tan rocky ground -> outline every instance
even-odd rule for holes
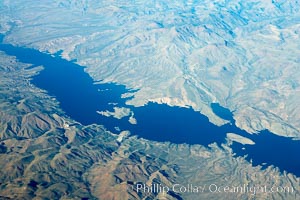
[[[14,57],[8,56],[0,51],[0,192],[0,199],[114,199],[118,200],[129,199],[282,199],[300,199],[300,180],[290,174],[281,174],[272,167],[262,170],[258,167],[254,167],[242,158],[233,158],[230,148],[225,145],[221,147],[212,144],[209,149],[198,145],[191,146],[183,144],[179,145],[149,141],[135,137],[124,138],[121,142],[117,141],[118,136],[106,131],[104,127],[100,125],[83,126],[66,116],[55,99],[39,89],[30,84],[30,78],[42,68],[25,69],[30,65],[16,61]],[[224,187],[241,186],[244,184],[270,187],[277,186],[294,188],[292,192],[257,193],[234,193],[209,191],[216,185]],[[168,193],[161,193],[149,192],[137,189],[137,184],[159,185],[171,188]],[[193,192],[179,192],[179,186],[186,186],[190,185],[205,187],[203,191]]]

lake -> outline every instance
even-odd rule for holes
[[[252,135],[236,127],[232,112],[216,103],[211,104],[212,109],[216,115],[230,122],[222,126],[217,126],[209,122],[208,118],[200,113],[195,111],[191,108],[185,108],[149,102],[146,106],[137,107],[126,105],[126,101],[130,98],[121,98],[122,93],[135,92],[125,87],[125,86],[112,83],[106,84],[95,83],[91,77],[84,70],[85,68],[73,62],[62,59],[59,54],[53,55],[43,53],[33,49],[12,46],[12,45],[0,43],[0,50],[9,55],[15,56],[20,62],[29,63],[33,63],[32,67],[42,65],[44,68],[40,73],[32,78],[31,83],[45,90],[59,101],[61,107],[67,115],[84,125],[88,125],[94,123],[103,125],[109,130],[115,133],[119,133],[123,130],[128,130],[133,134],[146,139],[161,142],[170,142],[178,144],[184,143],[189,144],[199,144],[208,147],[209,144],[215,143],[221,147],[221,143],[226,143],[226,134],[230,132],[246,137],[254,141],[256,145],[244,145],[234,142],[231,146],[236,156],[245,156],[248,161],[252,160],[254,166],[261,165],[263,169],[268,166],[273,165],[279,168],[281,172],[286,171],[294,174],[300,178],[300,161],[299,157],[300,147],[300,141],[293,140],[290,138],[278,136],[266,130],[262,131],[256,135]],[[134,117],[137,121],[137,124],[129,123],[130,114],[119,119],[112,116],[96,113],[99,111],[113,113],[115,107],[121,107],[129,109],[134,113]]]

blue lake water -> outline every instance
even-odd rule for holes
[[[300,147],[300,141],[296,141],[289,138],[278,136],[266,130],[261,132],[257,135],[251,135],[235,126],[235,122],[231,112],[218,104],[212,104],[211,107],[216,115],[231,122],[222,126],[217,126],[209,122],[208,118],[200,113],[190,108],[173,107],[163,104],[150,103],[141,107],[128,106],[125,103],[128,98],[121,98],[121,95],[128,92],[134,92],[121,85],[111,84],[95,84],[91,77],[84,71],[84,67],[80,66],[73,62],[67,61],[63,59],[58,55],[51,55],[27,48],[17,47],[7,44],[0,43],[0,50],[9,55],[15,56],[20,62],[31,63],[35,66],[41,65],[45,67],[38,75],[34,76],[31,82],[38,87],[47,90],[50,95],[55,96],[60,103],[61,108],[72,118],[85,125],[96,123],[104,125],[109,130],[117,134],[121,130],[129,130],[134,134],[146,139],[162,142],[167,141],[178,144],[182,143],[208,145],[215,142],[220,146],[226,142],[226,133],[231,132],[247,137],[254,141],[256,145],[243,145],[234,142],[231,146],[236,156],[243,156],[247,155],[246,159],[252,162],[254,166],[260,165],[264,168],[271,165],[278,167],[281,171],[291,172],[300,178],[300,161],[299,157]],[[95,111],[113,111],[114,106],[130,108],[134,112],[134,116],[137,120],[138,124],[130,124],[127,117],[120,119],[100,115]]]
[[[233,125],[235,122],[235,121],[233,117],[233,115],[231,111],[221,106],[217,103],[211,103],[211,107],[214,113],[223,119],[227,120],[231,122]]]

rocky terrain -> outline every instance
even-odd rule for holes
[[[265,128],[278,135],[300,137],[299,95],[300,82],[299,57],[300,6],[298,1],[219,0],[189,1],[150,1],[48,0],[37,2],[33,0],[20,1],[2,0],[0,4],[0,30],[4,43],[31,48],[50,54],[61,52],[62,57],[69,61],[75,59],[96,82],[121,84],[136,91],[128,104],[140,106],[148,102],[155,102],[191,108],[205,115],[216,125],[225,124],[224,120],[215,115],[209,105],[215,101],[232,112],[237,126],[253,134]],[[0,199],[105,199],[145,199],[275,199],[300,199],[300,178],[285,172],[281,173],[277,167],[270,166],[265,169],[261,166],[254,166],[243,157],[235,157],[229,145],[236,140],[252,144],[248,139],[229,133],[230,138],[222,145],[212,144],[208,146],[149,141],[132,135],[126,131],[119,135],[107,130],[104,124],[83,125],[66,115],[56,98],[31,83],[32,77],[39,73],[44,67],[21,62],[0,50]],[[130,112],[116,107],[115,112],[99,112],[103,115],[114,116],[117,120]],[[155,186],[167,189],[153,191]],[[137,122],[132,118],[132,124]]]
[[[74,2],[67,0],[44,1],[37,4],[34,0],[24,2],[4,0],[1,4],[0,32],[6,35],[5,41],[12,44],[34,48],[41,51],[55,53],[62,50],[62,56],[69,60],[76,59],[79,64],[87,67],[86,71],[97,81],[118,83],[137,90],[129,104],[140,106],[150,101],[180,106],[189,106],[205,115],[216,124],[222,124],[220,120],[211,110],[210,103],[215,102],[231,110],[238,126],[250,133],[255,133],[260,130],[267,129],[278,135],[299,137],[300,128],[299,107],[297,100],[299,96],[299,32],[300,6],[298,1],[262,1],[254,0],[248,1],[236,0],[172,1],[113,1],[81,0]]]
[[[20,63],[13,57],[0,52],[0,84],[1,88],[0,95],[0,134],[1,138],[0,165],[0,199],[225,199],[296,199],[300,198],[299,179],[291,174],[280,174],[278,170],[272,167],[262,170],[258,167],[254,167],[242,157],[234,158],[230,149],[225,145],[221,147],[213,144],[208,148],[198,145],[191,146],[184,144],[179,145],[149,141],[139,138],[125,135],[119,136],[105,130],[104,126],[98,125],[83,126],[65,115],[55,98],[30,84],[30,78],[43,69],[41,65],[31,68],[29,63]],[[251,186],[273,186],[290,187],[294,191],[286,192],[261,192],[256,194],[249,192],[227,192],[218,193],[208,187],[216,185],[223,186],[241,186],[245,184]],[[138,189],[138,184],[159,185],[171,188],[170,192],[150,192]],[[176,184],[186,187],[190,184],[205,187],[203,191],[186,192],[180,191]]]

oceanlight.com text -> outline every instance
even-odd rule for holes
[[[233,193],[248,194],[255,195],[261,193],[294,193],[294,188],[290,186],[280,186],[254,185],[249,185],[245,184],[238,186],[223,185],[213,184],[207,184],[199,185],[189,184],[185,185],[179,184],[174,184],[171,186],[167,186],[160,184],[154,184],[148,185],[141,183],[139,183],[132,186],[132,189],[136,190],[137,192],[150,193],[167,193],[171,191],[177,193]]]

